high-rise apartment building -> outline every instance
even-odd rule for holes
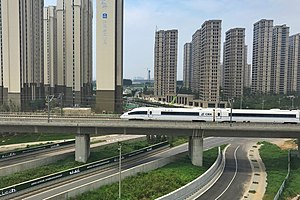
[[[200,67],[201,65],[200,60],[200,56],[201,38],[201,31],[199,28],[192,36],[192,79],[191,88],[193,93],[199,93],[200,89]]]
[[[45,95],[54,95],[56,91],[57,81],[57,28],[56,7],[54,6],[44,7],[44,79]]]
[[[96,55],[97,59],[96,64],[96,77],[97,81],[96,102],[96,111],[99,112],[121,113],[123,108],[122,106],[123,96],[123,13],[124,7],[123,0],[111,0],[109,1],[97,0],[97,14],[96,18],[97,28]]]
[[[247,63],[246,59],[245,46],[245,28],[234,28],[226,32],[226,36],[224,46],[224,58],[223,62],[224,68],[224,93],[225,97],[231,98],[235,97],[239,97],[243,96],[244,80],[244,74]]]
[[[248,45],[245,45],[244,56],[244,65],[245,67],[243,71],[244,71],[243,76],[244,77],[243,84],[244,86],[242,87],[250,88],[251,86],[251,75],[252,77],[251,70],[251,66],[252,65],[248,64]]]
[[[299,33],[289,37],[289,53],[288,72],[288,93],[290,94],[295,93],[299,95],[300,93],[300,33]]]
[[[193,73],[192,66],[192,43],[186,43],[184,46],[184,52],[183,69],[183,87],[187,88],[185,89],[189,89],[191,88],[192,80],[192,71]]]
[[[247,64],[245,65],[244,76],[244,87],[249,88],[251,88],[251,83],[252,85],[251,78],[251,64]]]
[[[91,96],[92,82],[92,23],[93,11],[92,0],[58,0],[57,3],[57,68],[58,78],[57,77],[58,86],[57,93],[64,93],[65,105],[70,106],[74,106],[88,103]]]
[[[192,40],[192,55],[193,75],[193,79],[192,90],[197,93],[199,93],[200,100],[217,102],[220,98],[219,99],[220,76],[220,66],[221,44],[221,20],[211,20],[204,22],[200,29],[196,31],[193,35]]]
[[[272,93],[279,94],[287,94],[288,71],[288,62],[289,40],[289,29],[290,28],[285,25],[281,25],[283,26],[275,26],[273,29],[272,47],[271,62],[271,80],[270,89]]]
[[[266,93],[270,92],[271,87],[271,62],[272,48],[273,26],[273,20],[262,19],[254,24],[253,35],[253,43],[252,78],[252,84],[251,89],[253,93]]]
[[[220,66],[220,86],[223,90],[224,86],[225,83],[224,82],[224,66],[222,63]],[[224,56],[224,53],[223,54]],[[223,59],[224,61],[224,58]]]
[[[177,60],[178,38],[178,30],[159,30],[161,31],[156,31],[155,36],[154,62],[154,95],[159,98],[160,97],[164,97],[168,95],[176,95],[177,67]]]
[[[22,109],[26,109],[32,101],[44,99],[43,82],[44,84],[44,71],[43,66],[44,62],[43,47],[44,42],[43,35],[43,9],[44,5],[43,1],[37,0],[0,0],[0,56],[1,60],[0,65],[0,103],[8,103],[12,102]]]

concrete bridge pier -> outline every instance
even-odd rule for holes
[[[193,130],[193,137],[192,135],[189,139],[189,145],[188,143],[189,149],[189,155],[191,159],[193,165],[198,166],[203,166],[203,136],[201,132],[201,130]]]
[[[90,135],[88,134],[79,134],[81,135],[76,135],[75,144],[75,160],[78,162],[86,163],[90,155]]]

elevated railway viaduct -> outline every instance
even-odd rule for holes
[[[44,120],[14,120],[0,121],[0,132],[3,133],[7,132],[24,133],[74,133],[76,136],[76,141],[75,160],[81,162],[86,162],[90,154],[90,134],[106,135],[109,134],[126,134],[149,135],[187,136],[189,136],[189,152],[193,165],[202,166],[203,162],[202,158],[203,154],[203,137],[244,137],[267,138],[295,138],[300,139],[300,124],[284,124],[262,123],[235,123],[231,124],[227,123],[210,123],[167,121],[133,121],[114,119],[69,120],[64,118],[65,119],[56,119],[48,123]],[[298,145],[298,155],[300,158],[300,153],[299,142]]]

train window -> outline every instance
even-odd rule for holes
[[[150,111],[149,114],[152,115],[152,111]]]
[[[135,111],[133,112],[129,112],[128,115],[147,115],[147,111]]]
[[[220,117],[220,113],[218,113],[218,117]]]
[[[199,112],[166,112],[162,111],[161,114],[162,115],[172,115],[187,116],[199,116]]]
[[[294,114],[267,114],[251,113],[232,113],[232,116],[235,117],[266,117],[281,118],[296,118],[296,115]],[[231,116],[231,113],[229,113],[229,116]]]

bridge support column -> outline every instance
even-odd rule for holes
[[[193,131],[193,135],[189,140],[189,145],[190,153],[189,153],[191,158],[192,164],[196,166],[203,166],[203,137],[199,130],[195,130]]]
[[[86,163],[90,155],[90,135],[86,134],[87,135],[78,135],[76,136],[75,145],[75,160],[78,162]]]

